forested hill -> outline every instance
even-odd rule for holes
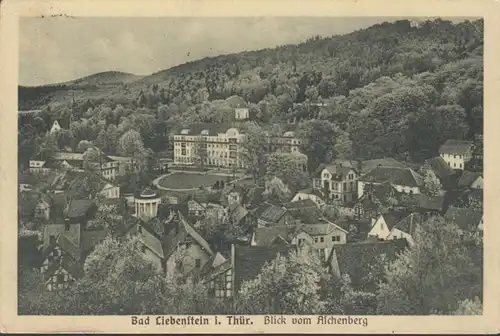
[[[482,133],[483,43],[483,20],[455,24],[439,19],[416,24],[406,20],[380,24],[342,36],[314,37],[300,44],[208,58],[188,63],[141,78],[104,85],[94,84],[84,87],[72,84],[56,87],[20,88],[19,109],[35,109],[50,105],[52,111],[62,110],[66,114],[74,98],[72,112],[76,121],[79,117],[91,118],[102,105],[115,110],[117,104],[133,113],[154,114],[157,122],[170,127],[195,121],[220,121],[232,118],[231,107],[246,104],[250,109],[251,117],[258,122],[283,122],[291,120],[309,120],[301,123],[306,128],[318,119],[352,142],[352,150],[357,157],[370,157],[384,154],[417,159],[436,153],[436,147],[446,137],[463,138]],[[312,110],[307,104],[297,105],[297,103],[325,101],[327,107]]]

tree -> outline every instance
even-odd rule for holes
[[[298,137],[304,140],[301,146],[302,152],[308,156],[308,171],[315,171],[319,164],[333,160],[335,157],[334,147],[336,143],[336,137],[339,131],[338,127],[334,124],[328,121],[322,120],[309,120],[299,125]]]
[[[390,264],[386,270],[385,282],[380,285],[377,297],[379,314],[402,315],[414,315],[447,314],[458,309],[459,301],[478,295],[475,291],[478,279],[474,274],[476,270],[461,240],[461,234],[457,225],[451,222],[446,222],[442,217],[434,217],[416,227],[413,237],[415,244],[409,249],[401,253],[397,260]]]
[[[121,155],[126,156],[131,158],[131,166],[135,168],[135,162],[138,155],[143,151],[144,147],[143,141],[140,133],[134,130],[129,130],[123,134],[120,138],[118,144],[118,151]]]
[[[342,159],[353,159],[353,144],[349,137],[349,133],[345,132],[341,132],[338,137],[336,141],[336,143],[334,147],[336,155],[337,158]]]
[[[299,189],[307,188],[309,184],[309,178],[303,168],[307,159],[304,154],[275,152],[268,155],[266,165],[266,175],[267,179],[272,179],[272,177],[277,177],[283,181],[287,186]]]
[[[474,297],[476,298],[474,300],[470,300],[468,299],[460,302],[457,310],[453,312],[453,315],[482,315],[483,313],[483,305],[481,301],[478,297]]]
[[[320,299],[320,283],[322,271],[321,262],[317,254],[310,252],[303,251],[299,252],[292,251],[288,256],[280,255],[271,262],[266,263],[255,279],[244,282],[238,294],[238,312],[245,314],[314,314],[322,311],[322,303]]]
[[[439,179],[433,171],[429,169],[422,169],[423,180],[424,184],[423,188],[428,195],[433,196],[441,196],[444,194],[444,190],[442,185]]]
[[[268,151],[269,144],[267,136],[257,124],[253,123],[248,123],[243,131],[245,135],[245,139],[243,145],[242,157],[245,163],[252,175],[255,183],[263,177],[263,173],[265,166],[265,157]]]
[[[80,152],[84,152],[88,149],[93,146],[91,142],[87,140],[81,140],[78,144],[76,150],[76,151]]]

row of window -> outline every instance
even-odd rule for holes
[[[324,243],[325,241],[325,237],[315,237],[314,240],[315,243]],[[340,235],[336,235],[331,237],[332,242],[339,242],[341,240],[341,236]],[[300,243],[300,238],[299,241]]]

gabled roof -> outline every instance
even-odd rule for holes
[[[374,264],[379,256],[384,254],[389,262],[395,260],[398,254],[406,248],[407,244],[406,240],[402,239],[394,240],[378,242],[370,242],[354,243],[334,245],[327,263],[331,263],[333,254],[335,254],[339,270],[341,275],[347,274],[351,277],[352,284],[355,288],[360,285],[361,279],[368,273],[370,266]]]
[[[281,236],[283,239],[288,240],[289,235],[295,231],[295,228],[291,227],[281,226],[276,226],[274,227],[259,227],[254,229],[254,235],[253,239],[257,247],[258,246],[269,246],[276,237]]]
[[[439,152],[441,154],[455,154],[464,155],[465,153],[473,148],[473,142],[453,139],[449,139],[440,147]]]
[[[259,204],[261,204],[264,198],[263,195],[265,188],[261,187],[250,187],[244,195],[242,200],[242,204],[246,204],[250,205],[250,207],[256,206]]]
[[[426,160],[426,162],[436,174],[441,179],[455,175],[456,173],[445,161],[442,157],[436,157]]]
[[[332,179],[339,180],[343,180],[351,171],[355,171],[355,169],[350,167],[346,167],[340,166],[336,164],[329,164],[324,167],[332,174]]]
[[[312,224],[325,223],[326,221],[322,215],[320,210],[316,207],[312,208],[303,208],[289,209],[288,212],[294,219],[299,221],[304,224]]]
[[[46,237],[53,236],[57,238],[61,234],[71,241],[74,245],[79,246],[80,244],[80,236],[81,228],[80,224],[69,224],[69,230],[66,230],[65,224],[48,224],[44,226],[44,231],[43,233],[44,241],[49,241],[44,238]],[[44,249],[48,247],[45,243]]]
[[[458,187],[464,188],[468,188],[469,187],[480,177],[482,177],[483,173],[477,172],[463,171],[461,176],[457,183]]]
[[[307,189],[298,190],[296,193],[296,194],[300,193],[302,194],[313,195],[321,199],[325,197],[324,196],[321,190],[311,188],[307,188]]]
[[[286,214],[287,210],[283,208],[274,205],[270,205],[272,206],[266,208],[262,214],[260,215],[259,219],[263,220],[267,222],[273,223],[277,222]]]
[[[300,225],[299,230],[301,230],[307,233],[311,236],[327,235],[336,229],[346,232],[348,232],[339,226],[332,223],[323,223],[321,224],[304,224]]]
[[[148,248],[160,258],[163,259],[164,257],[164,253],[161,241],[155,233],[150,231],[148,227],[143,225],[143,223],[137,223],[128,231],[133,235],[134,235]],[[141,227],[141,230],[138,228]]]
[[[423,218],[417,214],[413,213],[406,217],[393,227],[397,229],[408,234],[413,235],[417,226],[423,221]]]
[[[243,246],[235,245],[234,248],[234,286],[235,291],[239,291],[243,282],[255,279],[261,270],[265,263],[274,260],[280,254],[285,256],[297,249],[293,246],[276,245],[272,247],[260,246]]]
[[[74,261],[79,262],[82,256],[82,251],[80,248],[80,242],[78,242],[78,245],[76,244],[72,241],[64,234],[60,234],[57,239],[57,243],[61,248],[64,252],[68,253]]]
[[[239,223],[248,213],[248,211],[239,204],[231,204],[229,207],[229,215],[233,223]]]
[[[313,208],[317,208],[317,204],[313,201],[310,199],[302,199],[304,200],[300,200],[292,202],[284,203],[283,206],[284,207],[287,209],[298,209]]]
[[[443,217],[448,220],[457,224],[460,229],[467,231],[476,230],[479,223],[483,217],[483,213],[481,211],[477,211],[473,209],[467,208],[461,208],[450,206]]]
[[[359,181],[379,183],[390,182],[391,184],[400,185],[411,187],[419,187],[423,185],[423,181],[422,177],[410,168],[379,167],[376,167],[366,174],[362,176],[358,179]]]
[[[196,242],[211,256],[214,254],[209,245],[206,241],[187,221],[181,212],[177,212],[176,217],[173,221],[172,224],[174,227],[167,235],[165,239],[164,250],[164,255],[167,259],[175,250],[179,244],[184,241],[189,235]]]
[[[415,202],[417,207],[422,210],[435,211],[443,211],[444,204],[444,200],[445,200],[444,196],[433,196],[422,194],[413,194],[409,195],[404,195]]]
[[[68,206],[68,212],[67,214],[68,218],[77,218],[82,217],[88,214],[92,207],[95,207],[95,203],[91,200],[87,199],[72,199]]]
[[[381,215],[382,216],[383,216],[385,222],[389,230],[390,230],[406,217],[410,215],[409,214],[408,212],[395,211],[391,211]]]
[[[81,249],[84,257],[88,255],[93,249],[94,247],[103,241],[107,234],[107,231],[103,229],[98,229],[94,230],[84,230],[81,234]]]

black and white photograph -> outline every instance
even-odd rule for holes
[[[171,315],[188,315],[182,323],[213,324],[213,319],[195,316],[221,315],[226,325],[248,324],[247,316],[266,315],[276,324],[280,315],[308,315],[296,323],[328,324],[331,317],[356,316],[359,325],[367,324],[367,316],[483,315],[483,215],[483,114],[483,63],[484,21],[482,17],[301,16],[279,17],[100,17],[56,15],[19,18],[17,194],[17,315],[133,315],[132,324],[146,324],[144,315],[159,315],[167,325]]]

